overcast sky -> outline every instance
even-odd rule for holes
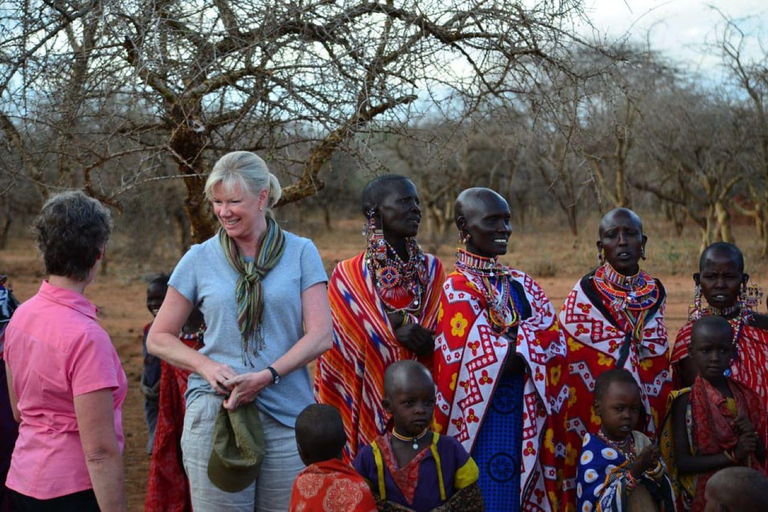
[[[596,28],[601,31],[603,36],[616,37],[627,36],[641,42],[650,41],[651,48],[662,52],[692,70],[710,74],[718,73],[719,57],[706,49],[706,43],[712,43],[723,26],[722,16],[709,6],[717,6],[722,12],[738,22],[739,26],[750,38],[751,44],[747,50],[752,57],[768,52],[768,0],[714,0],[710,1],[688,0],[585,0],[586,9]],[[764,51],[760,51],[758,38],[761,34]]]

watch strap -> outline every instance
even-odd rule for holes
[[[267,370],[269,370],[272,375],[272,384],[276,384],[280,381],[280,377],[281,378],[279,374],[273,367],[269,366],[268,365]]]

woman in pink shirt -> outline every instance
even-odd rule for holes
[[[109,336],[99,324],[96,307],[83,296],[84,290],[97,274],[111,228],[111,218],[108,210],[97,201],[78,191],[60,194],[47,201],[34,224],[37,240],[49,277],[42,284],[37,294],[18,308],[6,330],[5,355],[9,392],[14,418],[21,423],[6,483],[14,506],[21,511],[127,511],[127,506],[122,456],[123,440],[121,406],[127,391],[126,377]]]

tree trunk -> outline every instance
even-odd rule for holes
[[[329,204],[323,206],[324,221],[326,230],[329,232],[333,231],[332,218],[331,208]]]
[[[199,112],[199,104],[191,104],[180,105],[176,104],[171,108],[169,117],[176,122],[169,143],[176,158],[180,174],[190,176],[184,180],[187,190],[187,194],[184,201],[185,210],[190,223],[192,242],[200,243],[209,238],[215,233],[216,229],[215,223],[208,208],[204,193],[207,170],[203,153],[208,144],[208,132],[200,122],[196,120],[195,112]]]
[[[732,233],[730,222],[730,214],[728,210],[725,206],[722,201],[717,201],[715,204],[715,212],[719,233],[719,240],[726,242],[733,243],[734,239]]]
[[[700,253],[704,251],[714,240],[714,225],[713,227],[714,222],[713,215],[708,212],[704,225],[701,228],[702,238],[700,250]]]
[[[0,249],[4,249],[7,248],[7,244],[8,242],[10,229],[12,221],[12,217],[9,215],[3,216],[2,226],[0,229]]]
[[[571,232],[574,237],[578,237],[578,213],[576,205],[573,205],[567,209],[566,213],[568,220],[569,227]]]

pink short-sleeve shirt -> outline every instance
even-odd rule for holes
[[[116,351],[108,335],[98,323],[96,307],[80,293],[54,286],[44,280],[37,294],[17,309],[6,330],[5,359],[11,374],[21,416],[18,439],[15,446],[6,485],[19,493],[39,499],[51,499],[92,488],[80,439],[73,397],[104,389],[112,389],[114,408],[114,425],[121,451],[123,447],[121,407],[127,392],[127,380]]]

